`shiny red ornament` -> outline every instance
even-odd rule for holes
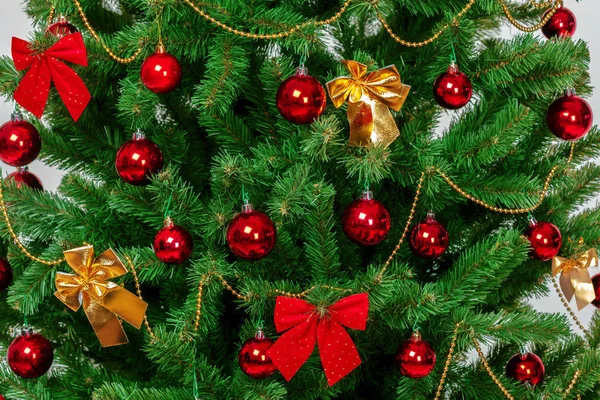
[[[593,123],[593,114],[592,109],[588,102],[580,97],[575,95],[573,91],[568,91],[566,95],[555,100],[550,106],[546,115],[546,122],[551,132],[558,138],[569,141],[580,139],[590,131]]]
[[[49,95],[52,83],[73,119],[77,121],[91,100],[91,96],[84,82],[75,71],[64,62],[65,61],[83,66],[88,66],[86,49],[82,34],[78,32],[63,37],[48,50],[41,52],[37,51],[31,44],[21,39],[13,37],[12,44],[12,57],[17,71],[28,70],[23,77],[13,95],[14,100],[24,108],[39,118],[43,115]]]
[[[22,114],[14,113],[10,121],[0,126],[0,160],[9,165],[17,167],[30,164],[38,155],[41,149],[41,138],[37,129],[30,123],[22,119]]]
[[[163,47],[159,45],[155,53],[147,58],[143,63],[140,71],[143,84],[152,92],[162,94],[170,92],[180,83],[182,75],[180,62],[175,57],[165,51]]]
[[[524,383],[526,382],[534,386],[538,384],[543,380],[545,373],[545,368],[541,359],[536,355],[532,353],[527,353],[523,354],[517,354],[510,359],[506,366],[506,376]]]
[[[391,218],[389,213],[382,203],[374,199],[372,191],[364,191],[361,197],[350,204],[346,209],[343,216],[343,230],[349,239],[358,244],[365,246],[370,246],[378,244],[385,239],[389,232],[391,227]]]
[[[41,335],[37,334],[33,334],[29,331],[25,331],[10,344],[7,355],[8,363],[13,372],[22,378],[31,379],[37,378],[45,374],[51,367],[53,360],[53,349],[51,343]]]
[[[368,317],[369,301],[367,292],[348,296],[325,308],[316,306],[302,299],[280,296],[276,297],[276,303],[274,317],[275,326],[278,333],[284,332],[268,351],[268,355],[286,380],[290,381],[297,372],[312,354],[316,344],[318,344],[320,359],[329,385],[332,386],[360,365],[361,360],[354,342],[344,327],[359,330],[365,330]]]
[[[439,105],[447,109],[455,110],[464,107],[470,100],[472,96],[472,83],[466,74],[460,71],[455,63],[452,63],[449,67],[447,71],[440,75],[436,80],[433,87],[433,93],[435,98]]]
[[[596,308],[600,308],[600,274],[596,274],[596,275],[592,277],[592,283],[594,288],[595,294],[595,300],[592,301],[592,303]]]
[[[245,204],[241,213],[235,216],[229,225],[227,232],[227,242],[231,251],[239,257],[246,260],[258,260],[263,258],[271,252],[276,242],[276,230],[275,226],[269,217],[265,214],[255,210],[251,204]]]
[[[428,342],[421,339],[421,335],[417,332],[414,332],[411,338],[400,345],[396,357],[396,362],[400,371],[403,375],[413,379],[423,378],[431,373],[435,366],[436,360],[436,353]]]
[[[258,330],[255,337],[247,340],[242,346],[238,355],[238,360],[240,367],[244,373],[255,379],[263,379],[272,375],[277,369],[273,363],[267,352],[271,348],[275,341],[265,337],[263,330]]]
[[[572,37],[576,31],[577,23],[574,13],[565,7],[562,7],[557,9],[553,15],[543,27],[541,28],[544,35],[549,39],[553,37]],[[549,10],[542,16],[543,20],[550,11]]]
[[[323,87],[318,80],[308,74],[306,68],[300,66],[295,74],[284,81],[279,88],[276,95],[276,104],[279,111],[284,118],[293,123],[302,125],[311,123],[323,113],[326,103],[326,95]]]
[[[530,254],[533,257],[543,261],[549,260],[558,254],[562,245],[562,237],[559,229],[554,224],[547,222],[537,222],[533,217],[530,221],[529,226],[525,232],[525,235],[529,241],[532,248]]]
[[[6,289],[12,282],[13,275],[12,272],[12,268],[8,261],[4,258],[0,257],[0,291]]]
[[[58,38],[61,38],[67,35],[77,32],[77,28],[68,22],[65,16],[61,16],[58,22],[51,24],[46,30],[46,32]]]
[[[27,167],[18,167],[17,170],[8,175],[5,179],[8,181],[13,181],[18,189],[25,185],[33,189],[39,190],[43,190],[43,186],[39,178],[34,174],[30,172]]]
[[[189,232],[180,226],[175,225],[171,218],[167,218],[165,221],[164,226],[155,236],[153,244],[153,248],[156,255],[162,262],[173,264],[179,264],[188,260],[193,251],[193,240]]]
[[[149,184],[151,175],[159,173],[163,166],[163,158],[161,150],[155,143],[144,137],[142,133],[138,131],[133,135],[133,139],[122,145],[117,154],[116,159],[116,168],[119,175],[124,181],[132,185],[141,186]]]
[[[429,212],[425,220],[416,225],[411,232],[410,243],[413,252],[423,259],[434,259],[439,257],[447,250],[449,243],[449,238],[447,230],[442,224],[435,220],[435,215],[431,212]]]

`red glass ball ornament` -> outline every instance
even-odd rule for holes
[[[76,27],[69,23],[65,17],[61,16],[58,22],[52,24],[46,29],[46,33],[49,33],[58,38],[61,38],[67,35],[74,33],[78,31]]]
[[[193,251],[193,240],[189,232],[180,226],[175,225],[170,217],[165,220],[164,226],[155,236],[153,244],[153,248],[156,255],[163,263],[180,264],[188,260]]]
[[[10,121],[3,124],[0,128],[0,160],[9,165],[16,167],[28,165],[37,157],[41,149],[41,138],[37,129],[33,125],[26,121],[24,121],[20,115],[14,114]]]
[[[592,283],[594,288],[595,294],[595,300],[592,301],[592,303],[596,308],[600,308],[600,274],[596,274],[596,275],[592,277]]]
[[[413,252],[423,259],[434,259],[439,257],[447,250],[449,243],[449,237],[446,228],[435,219],[435,215],[431,212],[427,214],[426,219],[415,226],[411,232],[410,243]]]
[[[553,37],[572,37],[576,31],[577,23],[574,13],[565,7],[560,7],[542,28],[543,34],[549,39]],[[549,10],[543,15],[542,19],[546,17],[547,13],[551,11]]]
[[[532,248],[530,254],[533,257],[543,261],[549,260],[558,254],[562,245],[562,237],[560,231],[554,224],[547,222],[538,222],[534,219],[531,219],[529,226],[525,232],[525,235],[529,241]]]
[[[151,175],[160,172],[163,166],[163,157],[160,148],[153,142],[146,138],[139,131],[134,134],[133,139],[122,145],[117,154],[116,161],[116,168],[119,175],[123,180],[132,185],[141,186],[149,184]]]
[[[33,189],[39,190],[43,190],[43,186],[39,178],[34,174],[30,172],[27,167],[19,167],[18,169],[7,176],[6,179],[8,181],[13,181],[18,189],[25,185]]]
[[[459,71],[457,65],[452,62],[447,71],[440,75],[436,80],[433,87],[433,93],[435,98],[439,105],[447,109],[455,110],[464,107],[470,100],[472,96],[472,84],[467,75]]]
[[[389,213],[382,203],[374,199],[371,191],[364,191],[361,197],[350,204],[346,209],[343,216],[343,230],[348,238],[359,245],[368,246],[376,245],[385,239],[389,232],[391,227],[391,218]]]
[[[162,94],[170,92],[180,83],[182,74],[181,71],[181,66],[178,60],[170,54],[165,52],[163,47],[159,46],[154,54],[148,57],[143,63],[141,67],[141,78],[144,85],[152,92]]]
[[[263,258],[271,252],[276,242],[276,230],[275,226],[269,217],[265,214],[255,210],[251,204],[245,204],[241,213],[237,214],[230,223],[227,232],[227,242],[231,251],[239,257],[246,260],[258,260]]]
[[[12,282],[13,275],[12,272],[12,268],[9,263],[5,258],[0,257],[0,291],[6,289]]]
[[[284,81],[279,88],[276,95],[276,104],[279,111],[284,118],[293,123],[298,124],[310,124],[323,113],[326,103],[326,96],[324,88],[317,79],[307,74],[306,68],[300,67],[295,74]]]
[[[527,353],[523,354],[517,354],[510,359],[506,366],[506,376],[524,383],[527,382],[534,386],[538,384],[543,380],[545,372],[545,368],[541,359],[536,355],[532,353]]]
[[[570,141],[579,139],[587,134],[591,129],[593,122],[593,114],[592,109],[588,102],[580,97],[575,95],[574,92],[568,92],[566,95],[555,100],[550,106],[546,115],[546,122],[551,132],[557,137],[564,140]]]
[[[0,400],[5,400],[4,396],[0,395]]]
[[[26,331],[20,336],[14,339],[8,348],[8,356],[7,354],[8,363],[13,372],[22,378],[31,379],[37,378],[45,374],[51,367],[53,360],[53,348],[49,341],[41,335]]]
[[[396,358],[396,362],[400,371],[403,375],[413,379],[423,378],[431,373],[435,366],[436,360],[436,353],[428,342],[421,339],[421,335],[415,332],[410,339],[401,344],[397,352]]]
[[[277,369],[268,355],[267,352],[274,343],[271,339],[265,337],[263,332],[259,330],[254,338],[247,340],[242,346],[239,352],[238,361],[242,371],[251,377],[257,379],[262,379],[270,377]]]

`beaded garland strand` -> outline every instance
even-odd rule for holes
[[[371,4],[375,12],[377,18],[393,40],[402,45],[408,47],[419,48],[430,44],[437,40],[451,25],[458,24],[460,19],[473,7],[477,0],[469,0],[465,7],[454,16],[451,23],[447,23],[429,38],[418,42],[407,41],[399,37],[392,29],[386,21],[379,8],[376,0],[346,0],[340,9],[331,17],[321,20],[309,20],[299,24],[287,30],[266,34],[260,34],[237,29],[218,20],[210,15],[192,0],[182,0],[207,21],[228,32],[241,37],[252,39],[273,40],[286,38],[308,27],[321,27],[332,24],[338,20],[347,12],[350,5],[353,1],[365,1]],[[546,24],[563,4],[563,0],[554,0],[538,3],[534,0],[530,0],[529,4],[533,7],[539,9],[549,8],[547,12],[539,23],[528,27],[518,22],[513,16],[505,0],[498,0],[508,21],[518,29],[525,32],[534,32]],[[98,34],[91,24],[81,5],[80,0],[73,0],[80,17],[88,31],[110,57],[115,61],[122,64],[128,64],[136,60],[143,50],[141,46],[133,52],[132,56],[126,57],[118,56],[114,50],[110,48]],[[56,9],[52,5],[48,19],[49,24],[53,19]],[[158,40],[162,43],[162,37]]]
[[[467,193],[437,167],[431,166],[421,173],[407,222],[398,243],[374,280],[373,284],[381,284],[385,273],[404,241],[415,214],[426,174],[437,174],[452,187],[455,191],[468,200],[472,201],[492,211],[503,213],[521,214],[533,211],[541,205],[547,194],[550,184],[560,165],[556,164],[551,170],[538,197],[536,204],[530,207],[513,209],[496,207],[482,201]],[[204,288],[211,282],[213,277],[227,290],[239,299],[248,302],[258,295],[252,292],[243,294],[238,291],[226,280],[224,276],[214,271],[202,275],[197,287],[198,292],[194,320],[194,333],[198,333],[201,317]],[[50,261],[41,259],[31,254],[22,243],[12,226],[5,203],[3,192],[3,182],[0,182],[0,208],[10,234],[20,250],[31,260],[50,266],[54,266],[63,262],[64,258]],[[455,327],[444,369],[436,394],[435,400],[440,400],[449,368],[453,357],[460,328],[464,323],[460,322]],[[346,292],[351,292],[352,289],[336,287],[328,285],[314,285],[302,292],[296,293],[275,289],[268,293],[267,296],[282,295],[297,298],[306,297],[309,293],[318,288]],[[514,399],[491,370],[475,336],[474,331],[470,330],[469,332],[478,354],[491,378],[508,399]],[[133,276],[138,297],[142,299],[141,285],[132,259],[126,253],[124,257]],[[555,286],[563,304],[581,329],[587,332],[584,326],[577,318],[562,295],[555,281]],[[578,369],[566,390],[563,398],[567,398],[582,373]],[[146,317],[144,317],[144,325],[154,344],[158,340]],[[572,143],[566,165],[570,164],[574,155],[575,143]],[[191,335],[188,340],[193,341]],[[180,338],[184,340],[183,333]]]

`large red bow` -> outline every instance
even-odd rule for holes
[[[268,351],[268,355],[288,382],[306,361],[311,354],[317,341],[321,360],[328,383],[332,386],[362,363],[354,342],[343,326],[354,329],[365,330],[367,321],[369,304],[367,292],[343,298],[326,309],[321,309],[303,300],[287,297],[277,296],[274,319],[277,332],[288,331],[284,333]]]
[[[73,33],[65,36],[49,49],[41,53],[34,53],[30,47],[30,43],[21,39],[13,37],[12,44],[12,55],[16,69],[19,71],[30,68],[20,83],[14,94],[15,101],[39,118],[42,116],[48,99],[51,82],[53,82],[60,96],[74,120],[77,121],[85,109],[91,98],[90,94],[85,84],[75,71],[60,60],[68,61],[78,65],[87,66],[87,55],[85,45],[81,33]]]

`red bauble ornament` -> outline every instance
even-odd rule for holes
[[[258,260],[263,258],[269,254],[273,248],[276,242],[276,230],[275,226],[269,217],[265,214],[261,212],[255,211],[251,204],[245,204],[241,213],[235,216],[229,225],[227,232],[227,242],[231,251],[239,257],[246,260]]]
[[[6,289],[12,282],[13,275],[12,272],[12,268],[9,263],[5,258],[0,257],[0,291]]]
[[[144,85],[152,92],[161,94],[170,92],[181,82],[181,67],[179,61],[173,56],[165,51],[163,47],[159,45],[155,53],[147,58],[143,63],[141,67],[141,78]]]
[[[37,129],[33,125],[28,122],[23,120],[21,114],[16,113],[11,116],[11,121],[7,122],[0,127],[0,160],[9,165],[16,167],[27,165],[36,159],[41,149],[41,138]]]
[[[45,374],[51,367],[53,360],[53,348],[49,341],[39,334],[32,334],[31,331],[24,331],[21,336],[17,337],[9,346],[7,355],[8,363],[13,372],[22,378],[31,379],[37,378]]]
[[[592,277],[592,282],[594,289],[596,297],[592,302],[592,303],[596,308],[600,308],[600,274],[596,274],[596,275]]]
[[[446,250],[449,244],[448,232],[444,226],[435,220],[435,215],[431,212],[429,212],[425,220],[416,225],[411,232],[410,243],[412,250],[420,257],[426,259],[434,259],[440,257]]]
[[[593,113],[590,104],[580,97],[575,95],[574,91],[567,91],[566,95],[555,100],[550,106],[547,112],[546,117],[547,124],[551,132],[556,136],[561,139],[570,141],[579,139],[587,134],[591,129],[593,122]]]
[[[39,190],[43,190],[43,186],[39,178],[34,174],[29,172],[28,167],[18,167],[17,170],[10,174],[5,178],[7,181],[11,181],[15,182],[16,187],[19,188],[23,187],[25,185],[33,189]]]
[[[238,361],[242,371],[251,377],[257,379],[263,379],[269,377],[277,370],[267,352],[274,343],[271,339],[265,337],[263,331],[259,329],[255,337],[248,340],[241,347],[238,357]]]
[[[433,87],[433,93],[435,98],[439,105],[447,109],[458,109],[464,107],[470,100],[472,96],[472,84],[467,75],[459,71],[456,64],[452,62],[447,71],[440,75],[436,80]]]
[[[558,254],[562,245],[562,237],[560,231],[554,224],[547,222],[538,222],[532,218],[525,234],[530,243],[532,248],[530,254],[533,257],[543,261],[549,260]]]
[[[577,24],[576,18],[573,12],[563,6],[557,10],[546,24],[542,28],[542,32],[547,38],[558,37],[572,37],[576,30]],[[543,18],[545,18],[549,10],[544,13]]]
[[[431,373],[435,366],[436,360],[436,354],[429,343],[421,339],[421,335],[415,331],[410,339],[401,344],[396,355],[396,362],[400,371],[403,375],[413,379],[423,378]]]
[[[509,377],[524,383],[526,382],[534,386],[538,384],[543,380],[545,372],[545,368],[540,358],[536,355],[532,353],[526,353],[524,354],[518,354],[512,357],[507,364],[506,369],[506,375]]]
[[[300,66],[295,74],[284,81],[279,88],[276,95],[276,101],[277,107],[282,116],[289,121],[296,124],[310,124],[323,113],[326,103],[326,95],[324,89],[317,79],[307,74],[307,69]]]
[[[154,251],[158,258],[163,262],[173,264],[179,264],[184,262],[189,258],[193,251],[193,240],[188,231],[181,227],[174,224],[172,219],[169,217],[165,219],[164,226],[155,236],[153,244]]]
[[[65,16],[61,16],[58,22],[52,24],[46,29],[46,33],[49,33],[58,38],[61,38],[69,34],[75,33],[78,31],[76,27],[69,23]]]
[[[155,143],[144,137],[142,133],[138,131],[133,135],[133,139],[122,145],[117,154],[116,161],[116,168],[119,175],[124,181],[133,185],[140,186],[150,184],[150,176],[159,172],[163,166],[163,158],[161,150]]]
[[[346,209],[343,216],[343,230],[349,239],[358,244],[365,246],[371,246],[379,243],[384,240],[391,228],[391,218],[389,213],[382,203],[374,199],[372,191],[364,191],[361,197],[350,204]]]

